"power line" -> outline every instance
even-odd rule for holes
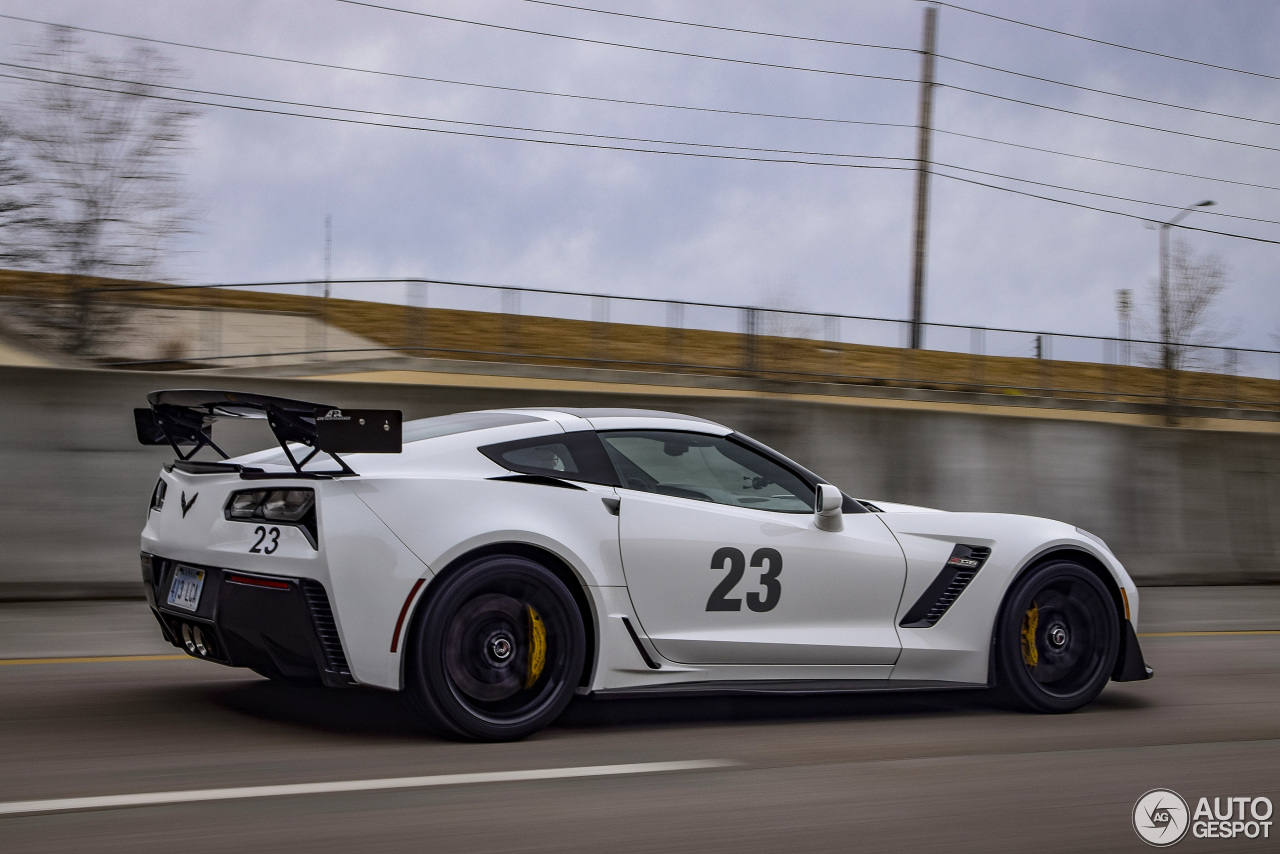
[[[594,138],[637,143],[744,151],[757,153],[780,154],[803,156],[914,162],[914,158],[810,151],[689,142],[684,141],[634,137],[469,121],[327,105],[159,84],[143,84],[150,89],[160,89],[213,97],[237,99],[307,109],[343,112],[387,118],[439,123],[543,134]],[[78,72],[56,70],[0,61],[0,66],[44,74],[71,76],[123,85],[136,85],[136,81]],[[35,77],[22,79],[38,83],[56,83],[60,81]],[[107,89],[97,91],[110,91],[125,94],[137,94],[129,91]]]
[[[1280,80],[1279,76],[1216,64],[1158,52],[1072,33],[969,8],[939,0],[917,0],[967,13],[1084,41],[1143,54],[1220,70],[1273,80]]]
[[[774,37],[800,41],[911,53],[918,53],[918,49],[901,47],[781,33],[702,23],[629,13],[613,10],[605,10],[545,0],[522,0],[529,3],[611,16],[727,32]]]
[[[914,128],[915,124],[856,120],[829,117],[782,114],[602,97],[481,83],[356,67],[207,46],[77,26],[0,13],[0,18],[143,42],[241,57],[394,78],[542,96],[666,109],[800,121],[900,128]],[[936,132],[1036,151],[1138,169],[1258,188],[1275,190],[1279,188],[1126,163],[1030,146],[938,128]],[[1162,132],[1239,145],[1250,144],[1199,136],[1154,126],[1142,125],[1090,114],[1071,111],[955,86],[951,88],[985,97],[1011,101],[1029,106]]]
[[[682,26],[800,41],[845,46],[917,53],[916,49],[890,46],[718,25],[593,8],[548,0],[521,0],[528,3],[610,16],[670,24]],[[935,54],[939,58],[959,64],[1083,91],[1174,109],[1279,127],[1280,122],[1226,113],[1173,103],[1072,83],[942,54]]]
[[[489,89],[544,96],[670,109],[801,121],[901,128],[914,128],[912,124],[865,121],[828,117],[765,113],[698,106],[669,104],[555,92],[422,76],[311,61],[187,43],[70,25],[0,13],[0,18],[47,26],[61,26],[74,30],[112,37],[234,56],[397,78]],[[1124,162],[1013,142],[940,128],[934,129],[941,134],[1054,155],[1134,169],[1267,190],[1280,191],[1280,187],[1160,168],[1152,166]]]
[[[942,172],[934,172],[937,176],[946,178],[950,180],[1064,205],[1108,214],[1150,223],[1150,218],[1094,206],[987,183]],[[1270,239],[1195,227],[1179,223],[1178,228],[1183,230],[1215,235],[1280,246],[1280,240]]]
[[[285,111],[267,108],[175,97],[143,92],[120,92],[120,90],[64,81],[42,80],[17,75],[0,73],[0,78],[32,83],[61,86],[144,98],[263,114],[296,117],[337,123],[467,137],[523,142],[583,149],[593,149],[736,161],[834,167],[856,169],[892,171],[910,171],[915,167],[872,164],[835,163],[827,161],[813,161],[784,158],[773,158],[680,151],[529,138],[467,131],[393,124],[356,119]],[[320,109],[345,109],[320,107]],[[242,96],[226,95],[233,98]]]
[[[629,142],[803,156],[914,162],[914,158],[854,154],[839,152],[825,152],[715,144],[633,137],[459,120],[311,103],[159,84],[147,84],[149,88],[215,97],[238,99],[306,109],[344,112],[378,117],[440,123],[542,134],[593,138]],[[1174,209],[1181,206],[1080,189],[945,163],[938,163],[947,168],[1044,187],[1134,203]],[[128,86],[132,81],[80,72],[60,71],[15,63],[0,62],[0,66],[44,74],[65,75]],[[1279,225],[1279,221],[1212,211],[1204,211],[1208,215]],[[56,82],[40,78],[24,78],[36,82]]]
[[[241,51],[77,26],[0,13],[0,18],[130,40],[232,56],[393,78],[560,98],[616,104],[708,113],[801,121],[901,128],[915,128],[911,123],[876,122],[828,117],[806,116],[665,103],[558,92],[417,75]]]
[[[334,0],[338,2],[360,7],[488,28],[563,40],[683,57],[700,59],[781,70],[798,71],[844,77],[908,83],[918,83],[915,79],[843,71],[805,66],[798,66],[689,52],[582,37],[516,27],[376,4],[362,0]]]
[[[935,161],[935,165],[970,173],[1009,180],[1026,184],[1084,194],[1104,198],[1177,210],[1186,206],[1156,202],[1060,185],[975,169]],[[1203,214],[1280,226],[1280,221],[1205,210]]]
[[[950,84],[939,83],[938,86],[983,97],[1014,103],[1065,114],[1131,127],[1145,129],[1163,133],[1231,145],[1275,152],[1280,152],[1280,148],[1214,137],[1102,116],[1000,95]]]
[[[1129,163],[1018,143],[938,128],[934,127],[934,132],[941,134],[1064,157],[1177,176],[1266,190],[1280,191],[1280,187],[1189,173],[1155,167]]]
[[[468,137],[533,143],[583,149],[607,150],[724,160],[889,171],[913,171],[915,167],[874,164],[861,164],[692,152],[530,138],[477,132],[392,124],[355,119],[311,114],[161,95],[149,92],[127,92],[129,96],[264,114],[294,117],[339,123]],[[1150,221],[1149,217],[1121,212],[995,185],[937,171],[940,176],[958,181],[1061,204],[1143,221]],[[0,73],[0,78],[119,94],[120,90],[64,81],[42,80],[17,75]],[[1257,242],[1280,245],[1280,241],[1189,226],[1179,226],[1187,230]],[[982,173],[1017,181],[1022,179],[990,173]],[[1164,206],[1157,203],[1133,200],[1137,203]],[[342,110],[346,108],[316,107],[320,109]],[[1069,191],[1082,192],[1071,188],[1062,188]],[[224,95],[231,98],[248,96]],[[938,164],[947,168],[964,169]]]
[[[683,52],[580,37],[477,21],[381,5],[361,0],[334,0],[339,3],[433,19],[442,20],[540,36],[609,46],[779,69],[800,71],[841,76],[916,83],[917,81],[906,78],[861,74],[804,66],[793,66],[733,58]],[[1202,135],[1080,112],[953,85],[938,83],[936,85],[971,94],[1101,121],[1226,144],[1280,152],[1278,148]]]
[[[1071,83],[954,57],[939,54],[938,58],[952,62],[1023,78],[1092,93],[1148,104],[1218,117],[1273,126],[1280,126],[1280,122],[1226,113],[1167,102]]]

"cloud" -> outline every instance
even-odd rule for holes
[[[735,162],[558,147],[266,116],[206,109],[188,170],[205,217],[184,275],[196,281],[267,280],[321,275],[324,215],[334,215],[334,276],[417,276],[738,303],[762,299],[782,282],[807,309],[904,317],[908,310],[913,180],[909,173]],[[915,122],[917,91],[914,85],[743,66],[529,36],[324,2],[139,4],[125,0],[7,0],[2,11],[155,37],[406,73],[610,97],[909,124]],[[927,320],[1113,335],[1115,288],[1141,289],[1156,270],[1156,239],[1141,223],[935,178],[931,200]],[[914,157],[912,130],[717,115],[516,94],[271,63],[172,48],[199,88],[480,122],[734,145]],[[941,53],[1080,84],[1280,122],[1279,83],[1133,54],[945,9],[940,14]],[[943,88],[937,91],[938,127],[1096,157],[1274,185],[1279,153],[1218,144],[1047,111]],[[1006,0],[972,0],[977,8],[1160,51],[1280,74],[1273,47],[1280,33],[1280,9],[1271,3],[1181,4],[1092,0],[1032,7]],[[774,62],[914,78],[919,56],[728,34],[555,9],[509,0],[397,0],[406,7],[555,32]],[[1065,158],[949,136],[937,136],[937,159],[981,170],[1177,205],[1214,198],[1217,211],[1276,219],[1278,193]],[[677,2],[594,0],[598,7],[913,48],[920,40],[921,5],[907,2]],[[941,82],[1182,131],[1280,146],[1277,128],[1125,101],[940,61]],[[1279,248],[1190,233],[1196,247],[1224,255],[1233,271],[1222,314],[1242,321],[1237,343],[1268,347],[1280,324],[1274,271]],[[1280,227],[1195,214],[1186,224],[1280,238]],[[1162,209],[1024,186],[1024,190],[1160,217]],[[9,25],[13,43],[34,38],[32,27]],[[95,49],[118,52],[119,40],[93,38]]]

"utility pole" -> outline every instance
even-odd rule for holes
[[[324,297],[329,299],[331,292],[331,247],[332,243],[331,222],[332,219],[331,214],[326,214],[325,221],[325,272]]]
[[[924,9],[924,28],[922,56],[916,191],[912,297],[911,346],[915,350],[922,348],[927,225],[933,90],[936,47],[937,7],[929,6]]]
[[[1130,364],[1131,318],[1133,305],[1131,289],[1118,289],[1117,294],[1117,309],[1119,317],[1120,347],[1117,356],[1117,362],[1126,366]]]
[[[331,293],[331,214],[325,214],[325,243],[323,299],[318,312],[319,341],[318,354],[321,358],[326,358],[328,343],[329,300]]]

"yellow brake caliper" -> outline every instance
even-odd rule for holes
[[[1028,667],[1035,668],[1038,662],[1038,652],[1036,644],[1036,635],[1038,623],[1038,606],[1033,602],[1032,607],[1026,611],[1021,628],[1021,648],[1023,660]]]
[[[546,632],[544,624],[537,612],[531,606],[527,606],[529,646],[529,665],[527,677],[524,685],[526,689],[532,687],[538,680],[545,666],[546,656]]]

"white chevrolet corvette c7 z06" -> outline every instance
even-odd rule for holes
[[[1138,599],[1133,581],[1102,540],[1069,524],[1028,516],[940,511],[848,496],[811,471],[726,426],[679,414],[639,410],[554,408],[469,412],[402,423],[399,410],[363,410],[225,390],[171,390],[152,393],[134,416],[141,443],[171,446],[178,457],[159,474],[142,536],[142,570],[148,600],[167,640],[194,656],[282,681],[401,690],[430,725],[449,736],[486,740],[518,739],[551,724],[577,694],[789,693],[991,687],[1012,705],[1043,712],[1072,711],[1092,701],[1109,682],[1150,678],[1135,633]],[[226,417],[266,419],[279,447],[229,460],[213,440],[212,423]],[[206,446],[223,457],[216,461],[193,459]]]

